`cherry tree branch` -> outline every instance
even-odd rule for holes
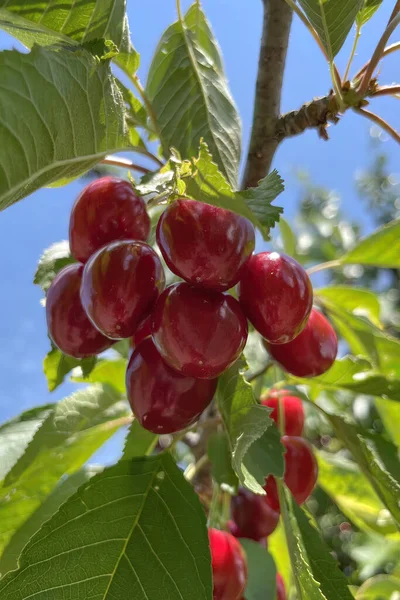
[[[260,51],[253,119],[253,124],[251,138],[242,186],[244,188],[255,186],[268,172],[280,141],[275,137],[275,131],[280,112],[282,85],[293,11],[284,0],[263,0],[264,11],[261,46]]]

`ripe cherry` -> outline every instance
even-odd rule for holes
[[[312,308],[313,294],[311,282],[306,272],[300,264],[290,257],[276,252],[264,252],[252,256],[243,269],[239,286],[239,300],[245,314],[258,332],[270,343],[281,344],[289,342],[293,339],[302,331],[306,324]]]
[[[218,291],[225,291],[232,287],[239,281],[242,269],[254,250],[255,244],[255,234],[253,225],[245,218],[228,210],[192,200],[178,199],[165,210],[157,225],[157,243],[170,270],[191,284]]]
[[[297,397],[290,395],[290,392],[286,390],[271,390],[269,393],[261,398],[261,404],[273,409],[269,416],[277,423],[278,428],[279,426],[279,402],[281,402],[284,413],[285,431],[286,435],[295,436],[302,436],[304,425],[304,411],[302,401]]]
[[[49,335],[55,345],[65,354],[78,358],[82,358],[98,354],[111,346],[112,340],[104,336],[92,325],[83,308],[80,298],[80,289],[83,269],[83,265],[77,263],[68,266],[61,270],[54,279],[47,293],[46,302],[46,316]]]
[[[294,375],[300,377],[312,377],[320,375],[326,372],[332,365],[335,361],[338,349],[338,342],[336,334],[332,326],[323,314],[313,309],[305,329],[301,332],[299,336],[287,344],[281,345],[265,344],[267,349],[270,354],[285,370]]]
[[[212,562],[213,580],[214,587],[213,592],[213,600],[239,600],[244,592],[247,579],[247,563],[245,555],[240,544],[237,539],[227,532],[213,529],[208,530]]]
[[[243,349],[247,339],[247,322],[238,303],[232,296],[193,287],[186,283],[178,283],[167,288],[157,301],[153,314],[152,329],[154,342],[160,353],[169,365],[183,374],[200,378],[213,378],[218,376],[236,361]]]
[[[318,476],[318,464],[312,450],[311,445],[303,438],[299,437],[283,436],[282,442],[286,449],[285,458],[285,468],[284,481],[298,504],[303,504],[311,494],[316,484]],[[279,510],[279,501],[276,483],[273,477],[269,476],[264,488],[267,493],[268,502],[274,510]]]
[[[152,316],[151,314],[143,320],[138,326],[136,330],[131,339],[131,345],[132,349],[136,348],[142,341],[151,336],[151,330]]]
[[[157,351],[151,338],[147,338],[139,344],[130,358],[126,374],[126,382],[128,398],[135,416],[144,428],[158,434],[169,434],[185,428],[193,424],[212,400],[216,389],[217,380],[197,379],[181,375],[168,366]]]
[[[135,193],[130,182],[112,177],[104,177],[94,181],[85,187],[73,206],[70,219],[69,234],[71,252],[76,259],[81,262],[86,262],[94,252],[103,246],[117,240],[130,239],[146,241],[150,231],[150,219],[147,213],[143,199]]]
[[[160,259],[151,247],[144,243],[130,240],[115,242],[102,248],[89,259],[84,268],[81,290],[81,296],[82,304],[89,318],[99,331],[111,338],[118,339],[132,336],[141,321],[150,313],[159,294],[163,290],[165,283],[165,278]]]
[[[276,576],[277,599],[278,600],[287,600],[286,590],[285,586],[284,581],[281,575],[278,573]]]
[[[238,529],[239,537],[243,537],[258,541],[270,535],[277,527],[279,520],[279,513],[273,510],[266,500],[265,496],[257,495],[245,489],[240,489],[237,496],[233,497],[231,502],[232,514],[232,518]]]

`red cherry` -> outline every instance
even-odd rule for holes
[[[247,577],[247,563],[245,555],[240,544],[237,539],[227,532],[214,529],[209,529],[208,533],[209,537],[212,565],[214,589],[213,590],[213,600],[239,600],[245,588]]]
[[[133,348],[137,347],[143,340],[151,336],[151,331],[152,315],[149,315],[140,323],[132,337],[131,344]]]
[[[259,333],[270,343],[281,344],[289,342],[297,336],[304,328],[312,308],[313,294],[311,282],[306,272],[300,264],[290,257],[276,252],[264,252],[252,256],[243,269],[239,286],[239,300],[245,314]]]
[[[297,397],[291,396],[289,391],[285,390],[271,390],[270,393],[261,398],[261,404],[273,409],[270,416],[276,423],[279,428],[279,402],[281,402],[284,411],[285,431],[286,435],[295,436],[301,436],[304,428],[304,411],[302,401]]]
[[[338,342],[336,334],[332,326],[323,314],[313,309],[307,324],[305,328],[297,338],[286,344],[282,345],[265,344],[267,349],[270,354],[285,370],[294,375],[300,377],[312,377],[320,375],[326,372],[332,365],[335,361],[338,349]]]
[[[157,243],[170,270],[191,284],[218,291],[225,291],[232,287],[239,281],[242,269],[254,250],[255,244],[255,234],[253,225],[245,218],[228,210],[192,200],[178,199],[165,210],[157,225]]]
[[[286,590],[285,586],[284,581],[281,575],[278,573],[276,576],[277,599],[278,600],[287,600]]]
[[[273,510],[280,513],[280,505],[278,492],[276,480],[275,480],[274,476],[270,475],[266,480],[266,485],[265,483],[264,489],[266,492],[266,498],[265,496],[266,501]]]
[[[89,259],[85,266],[83,276],[81,288],[81,296],[82,304],[89,318],[99,331],[111,338],[118,339],[132,336],[141,321],[150,313],[159,294],[163,290],[165,283],[165,278],[160,259],[151,247],[144,243],[130,240],[115,242],[102,248]]]
[[[178,283],[167,288],[160,297],[155,306],[152,325],[153,339],[160,353],[169,365],[183,374],[200,378],[215,378],[235,362],[244,348],[247,338],[247,322],[241,311],[239,304],[232,296],[193,287],[186,283]]]
[[[134,414],[144,428],[158,434],[169,434],[185,428],[193,424],[209,404],[213,398],[218,380],[201,380],[181,375],[168,366],[157,351],[151,338],[148,338],[141,342],[132,355],[129,362],[126,374],[127,395]]]
[[[145,204],[142,198],[136,195],[130,182],[112,177],[103,177],[91,183],[85,188],[77,199],[72,209],[70,220],[69,233],[71,252],[76,259],[82,262],[86,262],[94,252],[103,246],[117,240],[132,239],[146,241],[150,231],[150,219],[146,211]]]
[[[97,354],[110,347],[113,342],[101,334],[90,322],[82,306],[80,298],[80,289],[83,269],[83,265],[77,263],[68,266],[61,270],[54,279],[47,293],[46,304],[46,313],[48,332],[54,344],[65,354],[78,358],[83,358]]]
[[[279,520],[279,513],[273,510],[266,500],[265,496],[256,495],[245,489],[240,489],[237,496],[232,498],[232,517],[240,533],[240,537],[243,537],[258,541],[270,535],[277,527]]]

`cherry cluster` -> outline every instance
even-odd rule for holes
[[[65,354],[80,358],[100,353],[122,338],[132,338],[133,349],[126,373],[127,393],[135,416],[145,428],[158,434],[175,432],[193,424],[211,401],[215,393],[218,377],[236,361],[246,344],[249,321],[262,336],[272,357],[293,375],[308,377],[320,374],[330,367],[336,356],[337,340],[334,330],[322,314],[312,309],[313,293],[310,281],[304,269],[292,258],[276,252],[253,253],[255,246],[255,230],[247,219],[231,211],[192,200],[179,199],[168,206],[159,219],[156,235],[158,246],[169,269],[183,280],[166,288],[164,270],[158,254],[147,243],[151,225],[143,199],[137,195],[129,181],[104,176],[88,185],[77,199],[72,209],[69,231],[71,253],[78,262],[64,268],[54,279],[47,295],[46,310],[49,335],[56,346]],[[238,283],[238,300],[227,292]]]

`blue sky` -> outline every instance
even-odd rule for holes
[[[82,182],[75,182],[63,188],[41,190],[0,214],[0,256],[3,290],[0,300],[1,327],[0,332],[0,423],[33,405],[42,404],[62,398],[74,388],[66,383],[52,394],[48,393],[42,370],[42,360],[49,347],[46,331],[44,311],[40,304],[41,292],[32,282],[36,264],[42,250],[51,244],[67,237],[69,213],[73,202],[82,187]],[[277,153],[274,164],[286,181],[286,190],[279,200],[289,221],[294,214],[300,194],[294,171],[300,168],[309,172],[314,182],[337,191],[341,195],[346,212],[362,221],[366,232],[372,225],[356,194],[353,177],[357,170],[367,167],[372,157],[369,122],[354,114],[346,114],[339,125],[328,129],[332,140],[323,143],[313,130],[284,142]],[[203,5],[222,49],[230,85],[242,118],[244,135],[243,146],[247,147],[251,122],[262,13],[261,1],[204,0]],[[329,71],[321,53],[302,24],[295,18],[283,91],[283,111],[293,110],[316,96],[325,95],[330,89]],[[133,42],[142,55],[140,75],[144,82],[151,57],[162,31],[175,19],[175,0],[136,2],[128,0],[128,10]],[[385,0],[381,9],[363,32],[354,67],[360,67],[368,59],[387,22],[393,3]],[[373,103],[373,109],[400,129],[399,104],[395,99],[383,98]],[[389,84],[399,79],[399,54],[386,58],[381,70],[381,82]],[[391,139],[384,144],[394,171],[399,171],[400,148]],[[17,47],[17,43],[4,33],[0,33],[0,48]],[[344,70],[351,44],[350,39],[338,59],[339,67]]]

